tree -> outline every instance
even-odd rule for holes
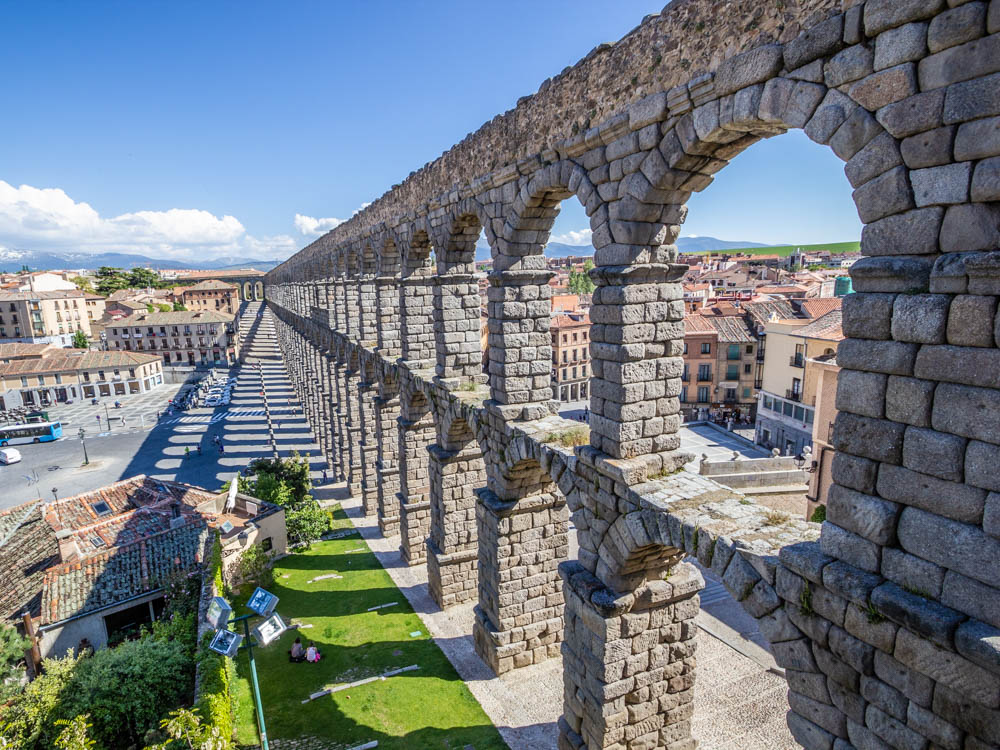
[[[172,305],[163,303],[157,303],[157,307],[160,312],[169,312],[174,309]]]
[[[202,724],[200,716],[197,711],[182,708],[170,712],[167,718],[161,720],[160,726],[170,739],[164,743],[146,748],[146,750],[175,750],[175,748],[185,748],[189,750],[229,750],[232,746],[230,738],[225,737],[218,727]]]
[[[259,459],[251,462],[249,469],[255,475],[253,479],[241,479],[240,491],[284,508],[287,534],[290,542],[310,542],[319,538],[330,529],[331,521],[329,512],[320,507],[318,503],[309,493],[311,486],[309,460],[295,452],[291,458]]]
[[[98,293],[104,296],[107,296],[120,289],[124,289],[129,287],[128,277],[121,268],[103,266],[98,269],[96,276],[97,278],[96,288]]]
[[[136,288],[155,287],[161,284],[160,276],[156,272],[146,268],[135,267],[127,275],[129,286]]]
[[[589,272],[594,266],[592,261],[589,259],[585,261],[582,272],[571,271],[568,284],[570,291],[578,295],[590,294],[594,291],[595,287],[593,280],[589,277]]]
[[[238,575],[240,583],[267,588],[274,584],[274,574],[271,568],[272,555],[264,550],[259,544],[254,544],[241,553],[238,565]]]
[[[76,285],[78,289],[87,293],[94,293],[94,288],[90,279],[82,276],[75,276],[69,280]]]
[[[12,627],[5,625],[0,625],[0,698],[10,691],[7,683],[9,679],[18,683],[23,670],[20,664],[24,656],[24,652],[31,646],[30,640],[22,636]]]
[[[60,732],[55,741],[55,746],[61,750],[89,750],[95,746],[95,741],[89,738],[89,729],[93,725],[88,721],[89,713],[77,716],[70,720],[61,719],[55,722],[57,726],[66,727]]]
[[[89,348],[89,340],[85,333],[79,328],[75,333],[72,339],[72,344],[74,348],[81,349],[85,349]]]
[[[61,717],[58,708],[81,658],[68,653],[64,658],[45,659],[45,671],[28,685],[22,693],[7,706],[0,706],[0,726],[4,726],[4,736],[13,740],[13,746],[22,750],[52,747],[58,733],[54,728],[54,721]]]
[[[173,311],[187,311],[186,306],[179,300],[175,300],[172,307]]]

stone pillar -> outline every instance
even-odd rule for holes
[[[431,367],[435,364],[432,277],[428,268],[421,268],[400,281],[400,305],[402,310],[401,335],[401,356],[408,364],[412,370],[423,370]]]
[[[694,709],[694,696],[696,616],[700,606],[698,594],[704,583],[696,567],[685,562],[676,566],[668,579],[652,582],[640,596],[616,593],[574,561],[561,564],[566,599],[565,614],[565,639],[562,646],[564,686],[564,715],[559,721],[559,750],[571,750],[611,748],[669,748],[673,750],[693,750],[697,743],[691,739],[691,719]]]
[[[362,438],[359,385],[360,381],[359,374],[355,364],[350,364],[345,372],[345,389],[346,413],[345,423],[346,431],[345,437],[348,456],[348,488],[353,498],[361,494],[362,471],[362,455],[360,442]]]
[[[480,315],[481,304],[476,277],[470,273],[450,273],[434,277],[434,328],[436,344],[436,380],[447,388],[454,388],[463,382],[485,382],[486,378],[482,372],[481,356]]]
[[[430,533],[427,550],[429,590],[433,599],[442,609],[477,597],[477,583],[478,539],[476,516],[477,491],[484,488],[486,481],[485,466],[478,443],[473,438],[453,451],[436,444],[430,448]]]
[[[377,308],[378,302],[374,276],[362,276],[359,281],[359,305],[360,309],[359,340],[362,345],[369,348],[374,348],[378,343],[378,324],[379,312]]]
[[[416,565],[426,561],[426,544],[430,523],[429,448],[435,441],[433,419],[425,397],[417,391],[402,400],[399,420],[400,514],[401,549],[407,565]]]
[[[334,406],[336,429],[336,436],[339,471],[339,480],[347,481],[350,463],[347,428],[347,386],[346,363],[341,360],[342,355],[338,352],[334,365],[334,377],[336,389]]]
[[[375,414],[375,425],[378,455],[376,490],[377,488],[378,521],[381,534],[386,537],[393,536],[399,532],[399,521],[400,505],[398,495],[400,484],[398,457],[399,448],[398,425],[400,410],[398,383],[391,381],[381,383],[379,396],[374,400]]]
[[[360,282],[356,276],[349,276],[344,282],[344,295],[346,334],[351,343],[359,343],[360,339],[361,321],[360,292]]]
[[[375,279],[378,303],[378,323],[377,338],[379,354],[384,357],[387,361],[392,362],[401,356],[400,321],[400,297],[401,291],[396,278],[383,276]]]
[[[362,377],[359,383],[360,454],[361,491],[363,512],[366,517],[376,512],[378,500],[377,484],[378,480],[377,470],[378,450],[375,429],[374,401],[375,393],[374,387],[367,377]]]
[[[490,273],[488,295],[489,374],[491,398],[504,419],[535,420],[552,413],[550,316],[551,312],[551,287],[547,284],[553,273],[541,270],[507,270]]]
[[[590,313],[592,366],[590,419],[591,445],[612,458],[623,459],[652,456],[653,472],[673,472],[691,457],[679,451],[680,403],[684,325],[683,293],[679,281],[686,266],[662,264],[647,264],[628,267],[599,267],[590,272],[597,284]]]
[[[489,489],[480,489],[476,508],[478,541],[479,602],[476,608],[473,634],[477,653],[498,675],[513,669],[534,664],[558,655],[563,632],[563,593],[557,565],[568,555],[568,515],[565,500],[559,490],[536,465],[512,469],[501,489],[511,498],[503,499]]]

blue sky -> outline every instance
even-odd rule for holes
[[[36,250],[128,251],[180,259],[285,257],[431,159],[602,42],[618,39],[663,4],[636,0],[514,0],[506,3],[376,2],[257,3],[253,2],[7,3],[0,24],[0,65],[5,71],[5,115],[0,122],[0,246]],[[799,133],[756,145],[733,162],[704,194],[694,197],[683,233],[766,242],[813,242],[854,239],[861,231],[840,162],[829,150],[812,144]],[[567,204],[554,230],[554,239],[585,242],[588,222],[580,207]]]

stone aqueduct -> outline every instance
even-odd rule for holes
[[[755,619],[789,678],[789,728],[805,748],[985,749],[1000,744],[1000,268],[1000,0],[871,0],[844,9],[830,1],[774,2],[674,2],[614,45],[605,44],[266,276],[266,297],[278,318],[280,344],[330,466],[344,474],[386,536],[398,534],[408,563],[427,563],[431,592],[441,608],[476,597],[475,643],[479,655],[499,673],[562,654],[566,688],[559,748],[689,748],[695,668],[694,621],[702,580],[686,554],[712,569]],[[862,259],[852,269],[856,294],[845,299],[833,488],[824,525],[780,520],[691,474],[674,471],[684,462],[678,440],[683,311],[675,246],[688,197],[751,143],[796,127],[843,159],[864,230]],[[550,439],[572,425],[554,415],[550,379],[550,291],[542,251],[561,200],[578,198],[590,216],[595,252],[589,445],[566,449]],[[488,290],[488,375],[482,375],[474,244],[482,228],[494,254]],[[578,560],[567,560],[569,513],[579,540]]]

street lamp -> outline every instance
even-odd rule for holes
[[[51,491],[54,497],[55,501],[58,501],[57,488],[53,487]]]
[[[83,448],[84,454],[84,461],[83,465],[89,465],[89,458],[87,452],[86,446],[84,441],[85,433],[85,428],[81,427],[78,434]]]
[[[220,597],[215,597],[209,605],[206,615],[206,621],[216,629],[216,633],[208,648],[226,656],[234,657],[242,646],[247,650],[262,750],[269,750],[267,735],[256,669],[253,647],[255,638],[260,647],[266,646],[275,641],[287,628],[281,617],[274,610],[278,602],[278,597],[258,586],[247,602],[247,606],[255,614],[266,618],[251,631],[248,620],[254,615],[249,614],[232,618],[232,608]],[[229,630],[228,625],[243,622],[243,634]]]

